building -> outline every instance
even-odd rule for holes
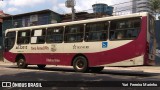
[[[2,18],[9,15],[9,14],[4,13],[1,9],[0,14],[0,28],[1,26],[0,31],[0,60],[3,60],[3,50],[2,46],[3,42],[2,31],[2,27],[3,19]]]
[[[96,4],[92,5],[93,9],[93,12],[96,13],[102,14],[104,15],[108,14],[106,15],[112,15],[113,11],[113,7],[111,6],[106,5],[108,4],[98,3],[100,4]]]
[[[132,13],[141,12],[148,12],[152,13],[152,11],[149,6],[149,0],[132,0]]]
[[[0,39],[0,49],[3,50],[4,46],[4,42],[3,44],[4,39],[5,38],[3,38],[5,34],[4,34],[6,29],[14,28],[25,27],[31,26],[42,25],[48,24],[57,23],[61,22],[61,15],[48,9],[47,9],[45,10],[44,10],[33,12],[26,13],[22,14],[14,15],[6,15],[2,17],[3,21],[4,22],[0,24],[1,25],[0,28],[1,26]]]
[[[75,13],[75,21],[82,20],[90,19],[94,18],[107,17],[112,15],[102,14],[104,15],[96,13],[80,12],[76,12],[78,13]],[[62,15],[61,14],[62,20],[62,22],[68,22],[72,21],[72,14],[70,13]]]
[[[75,13],[75,21],[80,20],[88,19],[89,17],[88,13],[86,12],[77,12],[79,13]],[[62,22],[67,22],[72,21],[72,13],[69,13],[67,14],[60,15],[62,16]]]
[[[2,32],[3,30],[2,29],[3,17],[9,16],[9,14],[7,14],[2,11],[0,11],[0,49],[1,51],[2,47],[1,45],[3,41],[2,40]]]
[[[0,11],[0,28],[1,26],[0,31],[0,37],[2,37],[2,29],[3,17],[6,17],[10,15],[8,14],[7,14],[2,11]]]
[[[112,16],[113,11],[113,7],[106,5],[108,4],[98,3],[100,4],[96,4],[92,5],[93,9],[93,13],[83,12],[79,12],[75,13],[75,21],[80,20],[82,20],[94,18],[98,18]],[[62,22],[67,22],[72,21],[72,13],[68,13],[70,14],[66,14],[62,15]]]
[[[29,26],[42,25],[54,23],[58,23],[61,22],[61,15],[48,9],[44,10],[38,11],[35,12],[31,12],[22,14],[15,15],[11,15],[4,17],[3,18],[2,28],[3,34],[4,35],[5,30],[11,28],[27,27]]]

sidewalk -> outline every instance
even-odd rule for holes
[[[160,66],[139,66],[135,67],[105,67],[105,69],[112,70],[123,70],[126,71],[124,70],[129,71],[141,71],[151,73],[160,73]]]
[[[135,67],[105,67],[105,70],[114,70],[119,71],[117,70],[130,71],[140,71],[154,73],[160,73],[160,66],[137,66]],[[17,63],[7,62],[0,61],[0,65],[4,65],[8,66],[17,65],[15,64]],[[47,65],[47,67],[55,67],[68,68],[73,68],[70,66],[61,66]]]
[[[8,62],[0,61],[0,65],[15,65],[17,63]]]

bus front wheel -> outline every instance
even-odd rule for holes
[[[88,70],[88,63],[86,58],[82,56],[78,56],[74,59],[73,63],[73,67],[76,72],[87,72]]]
[[[44,69],[46,65],[37,65],[39,69]]]
[[[27,66],[26,62],[24,58],[19,58],[17,62],[17,66],[20,68],[26,68],[28,65]]]

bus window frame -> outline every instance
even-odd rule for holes
[[[30,44],[31,41],[30,40],[31,40],[31,30],[30,29],[27,29],[27,30],[19,30],[19,31],[17,31],[17,45],[27,45],[27,44]],[[18,43],[18,38],[20,38],[18,35],[19,35],[19,32],[23,32],[23,31],[29,31],[29,33],[30,35],[29,36],[25,36],[25,39],[27,37],[29,38],[29,40],[28,43]],[[22,37],[21,38],[22,38]]]
[[[155,37],[155,21],[153,16],[149,14],[149,18],[148,16],[149,20],[148,18],[149,22],[148,20],[149,24],[149,26],[148,24],[149,28],[149,32],[152,37]],[[153,28],[154,27],[153,31],[151,31],[152,27],[151,29],[152,26],[150,22],[150,20],[153,20],[153,26],[154,24]]]
[[[37,29],[33,29],[31,30],[31,34],[30,43],[33,44],[45,44],[46,43],[46,28],[35,28]],[[44,42],[42,43],[37,43],[37,42],[36,40],[36,43],[32,43],[31,41],[32,37],[37,37],[37,39],[38,41],[38,37],[44,37]],[[41,36],[34,36],[33,31],[35,34],[35,30],[42,30],[42,34]],[[44,33],[45,33],[44,36],[43,33]],[[43,32],[43,31],[44,31],[44,32]]]
[[[76,24],[70,25],[66,25],[64,29],[64,40],[63,38],[64,43],[74,43],[83,42],[84,40],[84,30],[85,24],[81,23],[83,24]],[[73,26],[80,26],[80,30],[81,28],[83,29],[79,31],[83,31],[81,32],[76,33],[78,32],[75,33],[66,33],[67,30],[66,27],[72,27]],[[67,40],[67,36],[68,34],[73,35],[82,34],[82,36],[81,40],[77,41],[78,40],[74,41],[69,41]]]
[[[64,29],[65,31],[64,26],[58,26],[56,27],[48,27],[46,30],[46,42],[47,44],[58,43],[63,43],[64,41]],[[49,29],[53,28],[51,29],[60,28],[62,29],[62,33],[60,34],[51,34],[54,35],[62,35],[62,41],[56,42],[48,42],[47,40],[48,38],[47,37],[52,35],[48,35],[48,29]]]
[[[140,23],[139,27],[134,27],[135,26],[135,22],[133,23],[133,27],[132,28],[122,28],[122,29],[117,29],[117,26],[116,26],[116,29],[112,30],[111,27],[109,28],[109,39],[110,41],[119,41],[119,40],[134,40],[137,39],[141,31],[141,26],[142,26],[142,18],[141,17],[125,18],[125,19],[110,20],[110,26],[111,26],[111,22],[113,22],[113,21],[116,22],[117,21],[120,22],[120,21],[128,21],[131,20],[132,21],[132,20],[138,21],[139,20],[139,23]],[[132,38],[122,38],[122,39],[118,39],[116,38],[116,35],[114,39],[111,39],[110,33],[111,31],[114,31],[114,34],[115,32],[119,32],[119,31],[128,31],[133,29],[133,32],[134,30],[137,30],[137,36]],[[124,35],[124,36],[126,36]],[[117,25],[117,24],[116,24]]]
[[[7,51],[13,48],[16,42],[16,35],[17,35],[16,31],[10,31],[6,33],[5,38],[4,45],[5,43],[5,50],[7,50]],[[10,39],[9,38],[14,38],[14,42],[13,45],[8,45],[8,42],[6,47],[6,39]],[[15,34],[15,35],[11,37],[7,37],[9,36],[6,34],[14,32]],[[9,47],[9,48],[8,49],[8,47]]]
[[[85,26],[85,30],[84,34],[85,32],[84,41],[87,42],[93,42],[106,41],[108,40],[108,36],[109,28],[110,26],[109,21],[97,21],[99,22],[94,22],[86,23]],[[102,33],[106,33],[107,36],[106,36],[105,40],[89,40],[88,41],[86,32],[87,30],[87,24],[97,24],[101,23],[106,24],[104,23],[108,24],[106,30],[96,31],[98,30],[94,31],[95,33],[98,32]],[[88,31],[87,33],[89,33]],[[105,25],[104,24],[104,26],[105,26]],[[92,33],[93,33],[93,32],[92,31]]]

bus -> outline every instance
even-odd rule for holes
[[[4,59],[8,60],[17,64],[19,68],[25,68],[29,65],[37,65],[41,69],[45,68],[46,65],[54,65],[73,66],[74,70],[78,72],[86,72],[88,71],[99,72],[103,70],[105,66],[134,66],[151,65],[155,65],[156,42],[155,35],[155,21],[153,16],[146,12],[140,12],[142,13],[127,14],[129,15],[114,16],[97,18],[84,20],[59,23],[53,24],[34,26],[18,28],[7,29],[5,32],[5,46]]]

